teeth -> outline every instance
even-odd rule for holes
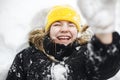
[[[67,36],[61,36],[57,38],[60,40],[69,40],[71,38]]]
[[[61,38],[70,38],[68,37],[58,37]]]

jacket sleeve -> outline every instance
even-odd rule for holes
[[[112,77],[119,71],[120,67],[120,35],[116,32],[114,32],[113,35],[113,42],[110,44],[109,45],[103,44],[98,40],[95,36],[93,37],[91,42],[87,44],[88,53],[87,57],[88,55],[88,59],[87,63],[90,63],[86,66],[88,66],[87,68],[89,72],[88,74],[93,75],[91,74],[96,75],[93,72],[95,71],[97,73],[97,77],[101,80],[108,79]]]
[[[6,80],[26,80],[25,77],[23,66],[22,53],[21,51],[19,54],[17,54],[11,66],[7,76]]]

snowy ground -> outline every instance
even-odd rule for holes
[[[39,27],[40,22],[36,22],[32,23],[31,22],[35,16],[35,15],[39,13],[39,11],[50,6],[57,4],[69,4],[74,5],[72,6],[78,10],[78,9],[76,5],[76,1],[74,0],[41,0],[9,0],[0,0],[0,80],[5,80],[5,78],[7,74],[9,68],[12,63],[13,60],[16,54],[24,48],[28,46],[27,41],[27,36],[30,30],[34,28],[35,27]],[[117,21],[116,26],[117,24],[116,30],[120,32],[120,15],[119,15]],[[109,79],[112,80],[119,80],[120,78],[120,71],[113,79]],[[117,15],[119,14],[120,14],[120,12],[118,12]],[[49,5],[47,4],[48,2],[49,4]],[[84,19],[83,22],[84,24]],[[120,9],[120,6],[119,7]]]

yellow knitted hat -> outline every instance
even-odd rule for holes
[[[49,12],[47,16],[47,19],[45,28],[45,32],[47,32],[50,28],[51,24],[55,22],[55,21],[64,20],[72,22],[75,24],[79,32],[80,30],[80,16],[72,7],[68,6],[64,6],[66,5],[62,6],[56,6],[52,8]]]

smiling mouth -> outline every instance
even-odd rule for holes
[[[60,36],[56,38],[59,40],[70,40],[72,38],[69,36]]]

